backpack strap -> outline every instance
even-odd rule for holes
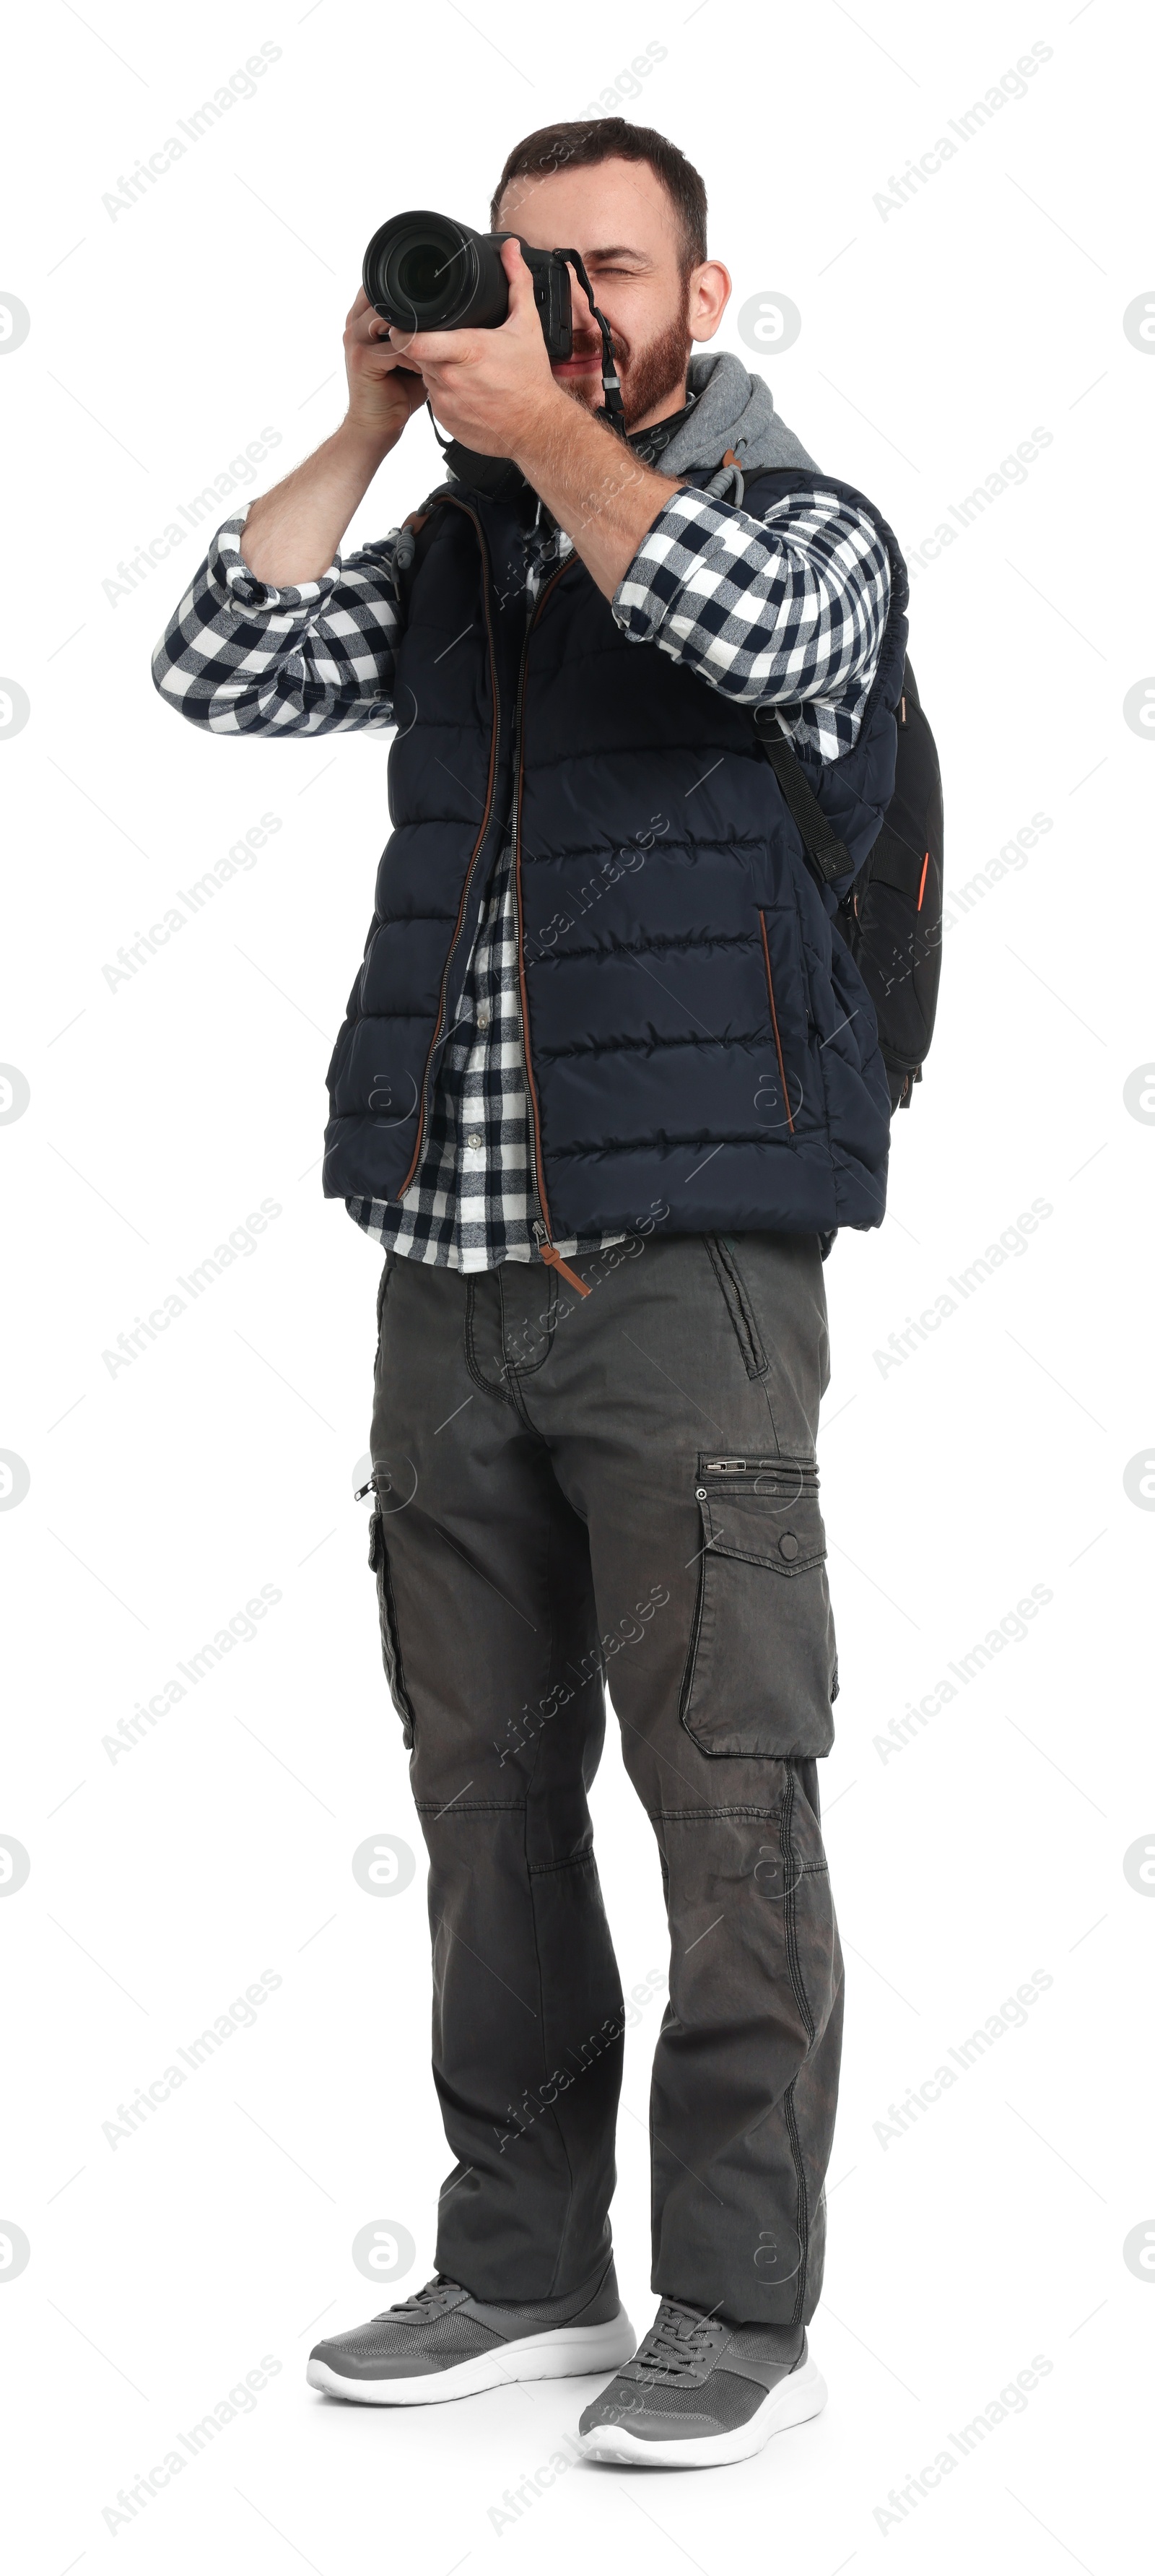
[[[820,891],[854,873],[854,860],[826,817],[780,724],[774,706],[762,705],[752,711],[759,746],[771,766],[802,840],[807,864]]]
[[[427,551],[429,539],[426,533],[435,514],[447,495],[446,487],[440,485],[427,497],[418,510],[410,513],[402,523],[394,543],[392,558],[392,572],[394,593],[403,614],[407,614],[413,579],[418,565]]]

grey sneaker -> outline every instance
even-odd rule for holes
[[[637,2339],[620,2302],[612,2258],[607,2268],[572,2295],[551,2301],[510,2304],[480,2301],[450,2278],[439,2274],[420,2291],[358,2329],[317,2343],[308,2362],[307,2383],[331,2396],[376,2405],[425,2405],[476,2394],[508,2382],[600,2372],[629,2358]]]
[[[793,2362],[770,2357],[781,2352],[783,2329],[727,2324],[685,2303],[664,2298],[654,2325],[633,2357],[580,2418],[581,2451],[587,2459],[661,2467],[699,2467],[733,2463],[758,2453],[771,2434],[816,2416],[826,2402],[827,2388],[803,2341],[801,2355]]]

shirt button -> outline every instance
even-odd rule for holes
[[[779,1550],[784,1559],[791,1560],[797,1557],[799,1550],[799,1542],[793,1533],[787,1532],[782,1534],[779,1541]]]
[[[477,1011],[476,1024],[479,1029],[484,1031],[490,1026],[491,1014],[488,1007],[483,1007]]]
[[[484,1140],[482,1130],[471,1130],[466,1132],[465,1143],[467,1150],[479,1152],[483,1149]]]

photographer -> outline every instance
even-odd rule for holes
[[[805,2334],[820,2294],[843,1975],[819,1823],[817,1761],[829,1750],[837,1679],[814,1451],[828,1364],[822,1264],[837,1228],[882,1220],[891,1100],[869,1000],[805,850],[773,750],[784,734],[831,818],[848,871],[866,859],[892,790],[907,581],[893,538],[869,501],[816,468],[737,357],[690,355],[719,329],[730,279],[707,253],[703,182],[663,137],[614,117],[546,128],[510,153],[490,218],[536,251],[572,244],[573,354],[552,361],[519,243],[501,245],[509,314],[498,326],[413,331],[385,321],[362,291],[345,330],[350,405],[340,430],[279,486],[221,529],[155,654],[156,686],[190,720],[221,734],[391,730],[388,840],[368,940],[332,1061],[324,1188],[384,1250],[372,1436],[373,1536],[383,1647],[430,1859],[435,2076],[454,2164],[441,2193],[436,2279],[374,2323],[316,2346],[311,2384],[368,2403],[427,2403],[523,2378],[618,2370],[580,2421],[589,2457],[692,2466],[739,2460],[825,2402]],[[594,1864],[587,1798],[604,1735],[604,1675],[660,1852],[671,1930],[670,2000],[655,2053],[652,2100],[654,2325],[639,2348],[619,2302],[608,2230],[624,2007]],[[401,530],[342,559],[336,550],[379,465],[424,400],[451,442],[445,480]]]

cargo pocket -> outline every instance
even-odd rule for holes
[[[370,1521],[369,1551],[368,1562],[376,1576],[382,1656],[387,1680],[395,1708],[402,1720],[404,1741],[407,1748],[412,1747],[414,1736],[414,1715],[405,1684],[382,1516],[379,1507],[373,1510]]]
[[[826,1573],[826,1543],[818,1496],[818,1469],[812,1459],[701,1456],[695,1487],[701,1526],[698,1597],[680,1704],[681,1721],[700,1751],[707,1755],[791,1759],[824,1756],[833,1742],[832,1699],[837,1686],[835,1640]]]

